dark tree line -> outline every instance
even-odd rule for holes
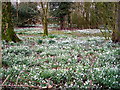
[[[56,2],[46,3],[46,6],[45,4],[41,2],[42,3],[21,3],[18,5],[16,6],[19,6],[16,10],[12,8],[12,6],[10,2],[4,2],[2,5],[2,39],[8,41],[12,41],[16,42],[21,40],[17,37],[17,36],[14,31],[14,26],[12,18],[12,16],[15,18],[18,16],[18,20],[19,22],[19,18],[25,22],[26,23],[27,23],[26,20],[28,20],[31,18],[36,17],[36,20],[38,17],[42,17],[39,19],[41,19],[43,26],[44,31],[44,35],[48,35],[48,31],[47,27],[48,23],[48,17],[53,16],[51,17],[55,17],[61,29],[62,29],[67,26],[71,28],[73,27],[82,28],[80,29],[89,28],[98,28],[102,26],[105,30],[106,26],[109,29],[113,30],[112,38],[113,42],[120,42],[120,2],[118,3],[117,1],[116,3],[112,2],[96,2],[92,3],[80,2],[76,3],[66,2]],[[18,15],[16,13],[15,17],[14,15],[12,15],[11,10],[12,10],[17,13],[18,10]],[[40,11],[39,9],[38,11],[37,7],[39,4],[41,7]],[[22,22],[21,20],[20,22]],[[49,23],[51,23],[50,21]],[[17,24],[17,21],[16,22]]]
[[[70,12],[71,14],[70,9],[72,3],[70,2],[51,2],[50,5],[50,14],[54,17],[58,19],[56,20],[58,20],[60,25],[60,29],[63,29],[64,27],[65,16],[68,16],[68,20],[67,20],[69,24],[70,22]]]

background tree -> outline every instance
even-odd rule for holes
[[[36,24],[38,22],[42,23],[40,22],[42,22],[43,27],[44,31],[44,35],[48,35],[48,30],[47,26],[48,20],[47,21],[48,12],[48,3],[46,2],[42,2],[38,3],[34,2],[21,2],[19,5],[15,4],[17,5],[13,5],[12,9],[13,13],[12,11],[13,15],[13,17],[15,25],[17,24],[17,26],[23,26],[21,27],[26,26],[30,26],[32,24]],[[38,19],[40,18],[41,20]]]
[[[11,8],[11,2],[3,2],[2,5],[2,40],[11,41],[12,41],[16,42],[21,41],[17,36],[15,32],[14,33],[14,28],[12,19]]]
[[[2,41],[0,36],[0,69],[2,66],[2,55],[1,48],[2,44],[1,46],[2,42],[1,44]],[[2,9],[1,11],[2,7],[2,2],[0,2],[0,22],[1,22],[2,22]],[[0,28],[2,24],[0,23],[0,24]],[[0,30],[0,35],[1,33],[1,28]],[[2,89],[1,87],[0,89]]]
[[[117,20],[116,25],[114,31],[113,29],[112,40],[114,42],[120,42],[120,0],[118,3],[117,11],[116,9],[117,13],[117,19],[116,22]]]
[[[48,16],[47,18],[48,14],[48,2],[40,2],[41,8],[42,9],[41,12],[42,23],[44,31],[44,36],[48,35]]]
[[[120,34],[119,33],[118,26],[119,26],[118,21],[116,25],[116,18],[118,20],[120,19],[115,17],[119,17],[118,12],[119,14],[119,9],[116,7],[119,6],[116,2],[102,2],[100,3],[96,3],[97,5],[96,6],[98,11],[96,12],[98,12],[97,15],[98,19],[97,20],[98,26],[101,27],[102,26],[104,30],[106,30],[106,32],[103,33],[102,31],[103,34],[106,39],[109,39],[111,36],[111,35],[107,35],[107,33],[106,33],[108,30],[110,34],[110,30],[112,30],[113,34],[112,34],[112,38],[114,42],[118,42],[120,40],[118,39]]]
[[[73,4],[72,4],[74,8],[72,9],[71,13],[72,21],[71,19],[72,25],[72,27],[82,29],[87,28],[91,28],[89,27],[93,25],[91,24],[90,23],[92,19],[91,18],[91,14],[93,7],[91,7],[92,5],[92,3],[88,2],[77,2]]]
[[[84,18],[85,24],[85,28],[89,28],[90,26],[90,16],[91,12],[90,11],[92,7],[91,6],[92,3],[88,2],[86,3],[84,3],[84,10],[85,14]]]
[[[12,16],[14,21],[14,25],[19,26],[24,26],[30,24],[28,25],[33,24],[35,24],[37,20],[36,18],[38,18],[38,14],[39,14],[37,7],[37,3],[33,2],[22,2],[18,4],[17,2],[13,5],[12,6]]]
[[[64,27],[65,16],[69,15],[68,16],[68,20],[67,18],[69,24],[70,22],[70,9],[69,11],[71,4],[70,2],[53,2],[51,3],[50,4],[50,12],[53,17],[56,17],[59,22],[60,26],[60,29],[63,29]]]

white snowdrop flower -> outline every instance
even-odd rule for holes
[[[37,75],[33,75],[35,76],[32,78],[37,79]]]
[[[68,86],[66,82],[65,84],[66,88]]]
[[[68,60],[69,61],[71,61],[70,57]]]
[[[26,65],[23,65],[23,68],[26,68]]]
[[[116,75],[116,79],[117,78],[120,76]]]
[[[27,85],[29,84],[25,83],[23,84]]]
[[[37,66],[35,69],[39,69]]]
[[[18,67],[16,66],[13,67],[16,69],[18,69]]]

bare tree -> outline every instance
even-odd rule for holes
[[[40,2],[40,10],[39,8],[41,19],[42,19],[42,23],[44,31],[44,36],[48,35],[48,26],[47,28],[48,24],[48,2]]]
[[[117,15],[117,20],[115,30],[113,30],[112,39],[112,41],[116,43],[116,42],[120,42],[120,1],[118,2]]]
[[[1,40],[1,36],[0,39],[0,69],[2,66],[2,60],[1,47],[1,43],[2,45]],[[1,19],[2,15],[2,11],[0,10],[0,21],[1,22]],[[2,8],[1,5],[2,3],[0,1],[0,9]],[[0,22],[0,25],[1,28],[1,23]],[[1,29],[0,29],[0,33],[1,33]],[[2,89],[1,87],[0,89]]]

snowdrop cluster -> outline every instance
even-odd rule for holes
[[[1,72],[2,70],[2,74],[0,74],[0,77],[4,77],[5,78],[9,75],[10,75],[9,82],[5,83],[7,84],[11,84],[11,81],[15,83],[18,76],[18,74],[20,78],[17,82],[37,86],[44,86],[48,85],[43,83],[48,83],[48,82],[52,85],[56,85],[56,86],[61,83],[60,89],[61,88],[65,87],[84,88],[89,88],[90,86],[90,82],[92,79],[92,83],[93,87],[98,88],[102,88],[102,87],[115,89],[119,89],[119,65],[120,67],[119,60],[120,51],[119,44],[114,44],[110,41],[105,41],[103,37],[78,37],[59,35],[50,35],[45,37],[39,36],[33,36],[35,37],[29,36],[30,37],[20,36],[23,40],[23,42],[19,43],[15,43],[13,42],[8,44],[7,42],[3,41],[2,49],[2,55],[3,65],[4,67],[0,69]],[[38,43],[38,39],[40,43]]]

